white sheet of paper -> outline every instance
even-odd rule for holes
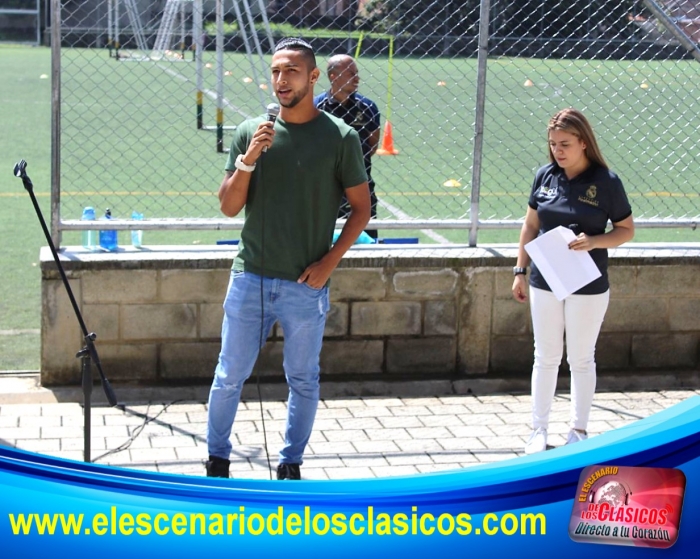
[[[575,239],[575,235],[570,229],[560,226],[538,237],[524,246],[527,252],[536,265],[554,294],[560,301],[591,282],[602,275],[587,251],[576,251],[568,248],[568,244]]]

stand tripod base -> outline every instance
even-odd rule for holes
[[[86,346],[77,353],[76,357],[80,358],[81,362],[81,378],[83,394],[84,430],[84,462],[91,462],[91,398],[93,385],[92,368],[92,363],[89,348]]]

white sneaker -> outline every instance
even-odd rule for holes
[[[525,454],[531,454],[543,451],[545,451],[547,447],[547,430],[541,427],[534,429],[525,447]]]
[[[568,435],[566,443],[567,445],[582,441],[588,438],[587,432],[583,431],[583,432],[578,431],[574,429],[571,429]]]

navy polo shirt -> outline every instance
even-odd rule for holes
[[[609,220],[614,223],[625,219],[631,215],[632,211],[622,183],[615,173],[596,164],[592,164],[584,171],[572,179],[567,179],[565,171],[555,164],[549,164],[539,169],[536,174],[528,203],[531,208],[536,210],[540,223],[539,236],[559,226],[571,228],[577,234],[582,232],[589,236],[604,234]],[[601,294],[609,289],[607,269],[608,265],[608,249],[594,249],[589,252],[602,275],[576,292],[576,294]],[[536,288],[552,291],[533,262],[531,268],[530,285]]]
[[[323,92],[314,98],[314,103],[316,107],[339,118],[356,130],[360,137],[366,170],[370,184],[374,184],[371,177],[371,160],[369,138],[374,132],[380,128],[380,114],[377,106],[372,100],[357,93],[353,93],[343,104],[339,103],[327,92]]]

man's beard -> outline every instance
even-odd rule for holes
[[[303,90],[295,94],[286,104],[280,100],[281,105],[286,108],[292,108],[299,104],[300,101],[307,95],[309,90],[308,84]]]

